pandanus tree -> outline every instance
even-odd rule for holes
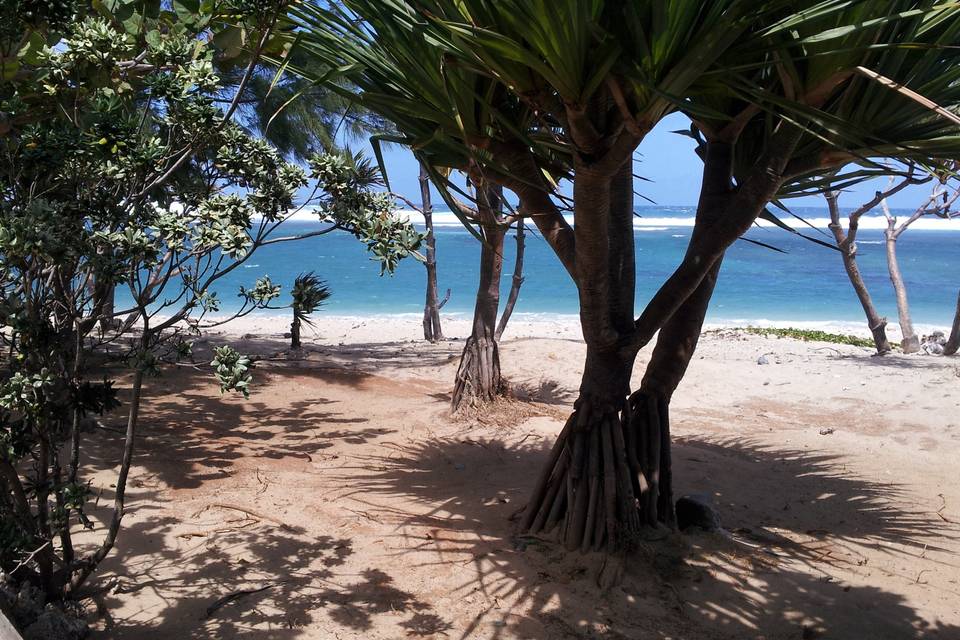
[[[311,325],[310,315],[316,312],[331,295],[329,288],[314,272],[299,274],[295,279],[291,290],[293,319],[291,325],[291,349],[297,349],[301,348],[301,329],[304,324]]]
[[[376,62],[382,82],[369,87],[372,93],[402,86],[413,106],[431,100],[441,117],[417,108],[416,127],[406,128],[407,113],[401,113],[396,126],[419,143],[461,148],[471,169],[517,194],[521,213],[533,220],[577,285],[586,356],[580,394],[530,498],[522,524],[527,531],[556,530],[568,548],[622,550],[630,547],[647,526],[673,524],[668,404],[693,355],[724,253],[778,198],[824,188],[817,176],[858,161],[863,166],[830,179],[836,187],[885,171],[872,157],[931,160],[957,153],[957,125],[944,115],[944,105],[957,105],[952,43],[957,37],[957,10],[924,2],[648,2],[473,0],[455,2],[347,0],[359,23],[374,24],[382,46],[402,48],[413,38],[439,50],[417,63],[443,78],[442,90],[430,95],[403,81],[410,71]],[[679,110],[688,114],[702,140],[703,178],[695,225],[683,260],[635,318],[632,155],[645,136],[664,116]],[[464,108],[447,89],[468,73],[491,82]],[[548,176],[569,174],[573,185],[573,228],[562,217],[562,202]],[[660,333],[639,389],[631,393],[630,380],[637,353]],[[481,130],[468,130],[459,115],[472,113],[478,97],[491,119]],[[564,174],[550,172],[563,158]]]
[[[493,400],[503,388],[499,359],[497,320],[504,240],[510,226],[516,224],[521,216],[504,205],[503,188],[510,186],[506,170],[491,171],[497,152],[483,148],[491,136],[498,145],[506,142],[528,148],[537,168],[536,180],[542,194],[549,191],[548,176],[562,176],[566,170],[562,152],[540,145],[537,140],[553,137],[547,125],[538,125],[534,112],[498,81],[465,65],[444,66],[444,50],[428,35],[432,28],[400,3],[369,3],[330,6],[324,3],[302,3],[291,8],[292,17],[300,26],[294,47],[300,58],[313,56],[314,65],[295,64],[285,60],[280,64],[315,81],[336,78],[343,95],[356,101],[363,108],[392,122],[396,131],[373,139],[411,146],[428,176],[435,183],[449,208],[481,243],[480,272],[471,336],[467,339],[455,381],[452,408]],[[472,190],[461,188],[450,178],[450,169],[466,175]],[[520,124],[509,130],[503,127],[504,120]]]

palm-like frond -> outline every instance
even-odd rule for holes
[[[312,272],[298,274],[290,291],[293,301],[292,305],[295,315],[308,324],[312,324],[307,317],[316,312],[331,295],[331,291],[325,282]]]
[[[822,0],[794,1],[720,0],[706,4],[677,0],[647,0],[626,3],[596,0],[345,0],[340,7],[317,2],[296,5],[293,11],[306,56],[328,69],[338,67],[359,93],[341,93],[396,124],[398,134],[390,138],[409,145],[432,166],[462,168],[472,165],[498,171],[498,157],[487,150],[489,140],[517,141],[533,151],[544,170],[564,177],[578,148],[571,136],[570,114],[584,109],[596,92],[618,88],[621,107],[641,135],[671,111],[683,110],[701,127],[715,134],[735,126],[739,173],[767,147],[776,129],[789,124],[805,131],[791,157],[790,176],[778,195],[783,198],[824,187],[823,172],[852,161],[862,166],[829,178],[844,186],[893,169],[880,159],[927,163],[960,156],[960,127],[943,113],[958,112],[960,7],[935,0]]]

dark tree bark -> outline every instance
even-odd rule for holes
[[[697,346],[706,314],[721,267],[723,256],[721,252],[696,288],[663,325],[658,334],[657,341],[638,390],[630,398],[631,424],[636,431],[637,451],[636,458],[637,472],[644,480],[638,498],[646,525],[657,526],[660,522],[673,529],[676,523],[673,495],[673,483],[669,408],[672,397],[684,376]],[[718,222],[729,203],[732,185],[733,150],[729,144],[714,143],[699,151],[704,162],[704,174],[696,222],[685,259],[696,259],[699,246],[707,229]]]
[[[887,320],[878,313],[861,274],[856,259],[856,236],[858,228],[858,223],[862,208],[854,212],[849,218],[848,231],[845,233],[840,222],[840,211],[836,192],[829,191],[824,194],[828,204],[831,221],[829,227],[834,236],[839,249],[845,270],[864,311],[878,354],[882,355],[890,352],[891,348],[886,333]]]
[[[299,349],[301,346],[301,333],[302,321],[298,312],[294,311],[293,318],[291,325],[291,349]]]
[[[471,334],[466,342],[456,376],[451,405],[452,411],[456,412],[465,405],[473,406],[493,400],[504,391],[504,382],[501,375],[496,329],[499,308],[500,286],[503,262],[503,250],[506,228],[498,219],[500,196],[499,189],[482,183],[477,186],[480,227],[484,240],[481,246],[480,273]]]
[[[643,525],[661,526],[673,523],[669,421],[669,401],[692,356],[725,250],[749,228],[782,183],[787,163],[799,139],[800,129],[784,125],[777,130],[766,151],[738,176],[738,187],[732,188],[732,147],[725,142],[709,142],[705,156],[703,186],[694,229],[685,258],[636,319],[627,318],[633,307],[633,254],[624,239],[632,235],[632,206],[624,189],[633,170],[628,162],[606,179],[581,157],[575,157],[574,210],[575,278],[579,288],[583,334],[587,345],[587,358],[579,397],[536,486],[521,526],[530,533],[558,528],[560,540],[570,549],[620,551],[631,548],[642,535]],[[662,334],[639,392],[630,396],[630,375],[637,352],[660,330]]]
[[[507,302],[502,313],[495,332],[495,340],[499,343],[514,310],[524,280],[523,273],[523,268],[525,245],[525,227],[523,217],[517,221],[516,236],[516,253],[511,286]]]
[[[944,347],[944,355],[955,355],[960,348],[960,293],[958,293],[958,297],[956,309],[950,334],[947,342]]]
[[[708,307],[720,270],[722,257],[715,264],[694,293],[661,329],[639,389],[630,397],[631,420],[643,443],[659,443],[658,457],[648,453],[645,459],[638,458],[639,471],[647,480],[648,492],[640,497],[645,512],[647,524],[654,525],[659,521],[673,529],[677,524],[674,510],[669,406],[673,394],[683,378],[697,346]]]
[[[432,343],[444,340],[440,317],[440,309],[442,305],[438,297],[436,250],[436,243],[432,215],[432,206],[428,171],[421,161],[419,180],[421,192],[422,209],[426,231],[425,243],[426,247],[426,259],[425,266],[427,278],[423,323],[424,339]]]
[[[574,203],[578,218],[574,231],[576,273],[580,299],[581,321],[587,352],[579,396],[534,491],[522,527],[532,533],[550,531],[559,526],[559,537],[569,550],[620,549],[631,547],[641,525],[641,510],[637,508],[637,498],[644,489],[638,470],[636,433],[630,422],[631,416],[627,403],[635,354],[619,349],[619,336],[633,328],[635,263],[632,220],[633,216],[632,163],[629,159],[609,178],[578,161]]]

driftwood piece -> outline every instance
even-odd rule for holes
[[[204,619],[208,618],[225,605],[244,597],[262,592],[286,583],[288,581],[279,581],[254,589],[237,590],[220,598],[210,605],[205,611]]]
[[[211,503],[193,514],[196,516],[209,509],[214,508],[228,509],[238,511],[257,519],[275,524],[285,531],[294,531],[293,527],[276,518],[250,509],[239,505],[223,503]]]

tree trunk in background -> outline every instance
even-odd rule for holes
[[[892,351],[886,332],[887,319],[879,315],[874,305],[858,267],[854,253],[843,249],[841,254],[843,263],[849,279],[855,291],[863,309],[879,356]]]
[[[465,405],[472,406],[491,401],[501,394],[504,388],[500,367],[496,330],[503,259],[503,251],[506,227],[499,222],[497,213],[501,197],[499,188],[482,185],[477,185],[480,226],[484,239],[481,249],[480,274],[471,335],[466,342],[456,376],[451,405],[452,411],[456,412]]]
[[[861,274],[856,259],[856,246],[855,239],[858,221],[854,219],[850,220],[849,233],[845,234],[840,223],[840,212],[836,192],[826,192],[825,197],[827,201],[831,219],[829,227],[833,234],[837,243],[845,270],[864,311],[878,354],[882,355],[890,352],[891,348],[886,333],[887,320],[879,315]]]
[[[511,287],[506,305],[497,326],[495,334],[495,340],[499,343],[515,307],[524,280],[523,273],[523,266],[525,246],[525,230],[524,221],[521,217],[517,222],[516,235],[516,254]]]
[[[960,293],[958,293],[957,305],[950,335],[947,342],[944,347],[944,355],[955,355],[960,348]]]
[[[426,259],[425,266],[427,275],[425,304],[423,321],[424,339],[432,343],[444,340],[440,317],[440,308],[441,304],[438,297],[436,251],[436,243],[432,218],[432,208],[429,179],[426,168],[421,161],[419,178],[421,193],[422,208],[426,230]]]
[[[297,312],[294,312],[294,316],[291,325],[291,349],[299,349],[301,346],[301,328],[302,322],[300,316]]]
[[[886,252],[889,275],[895,291],[898,310],[899,322],[903,338],[901,344],[904,353],[914,353],[920,350],[920,343],[913,327],[909,309],[909,305],[906,288],[899,267],[896,250],[897,235],[891,221],[885,233],[886,243]]]
[[[115,311],[115,285],[107,283],[102,294],[102,302],[99,320],[99,325],[101,332],[106,333],[112,330],[118,322],[114,317]]]

